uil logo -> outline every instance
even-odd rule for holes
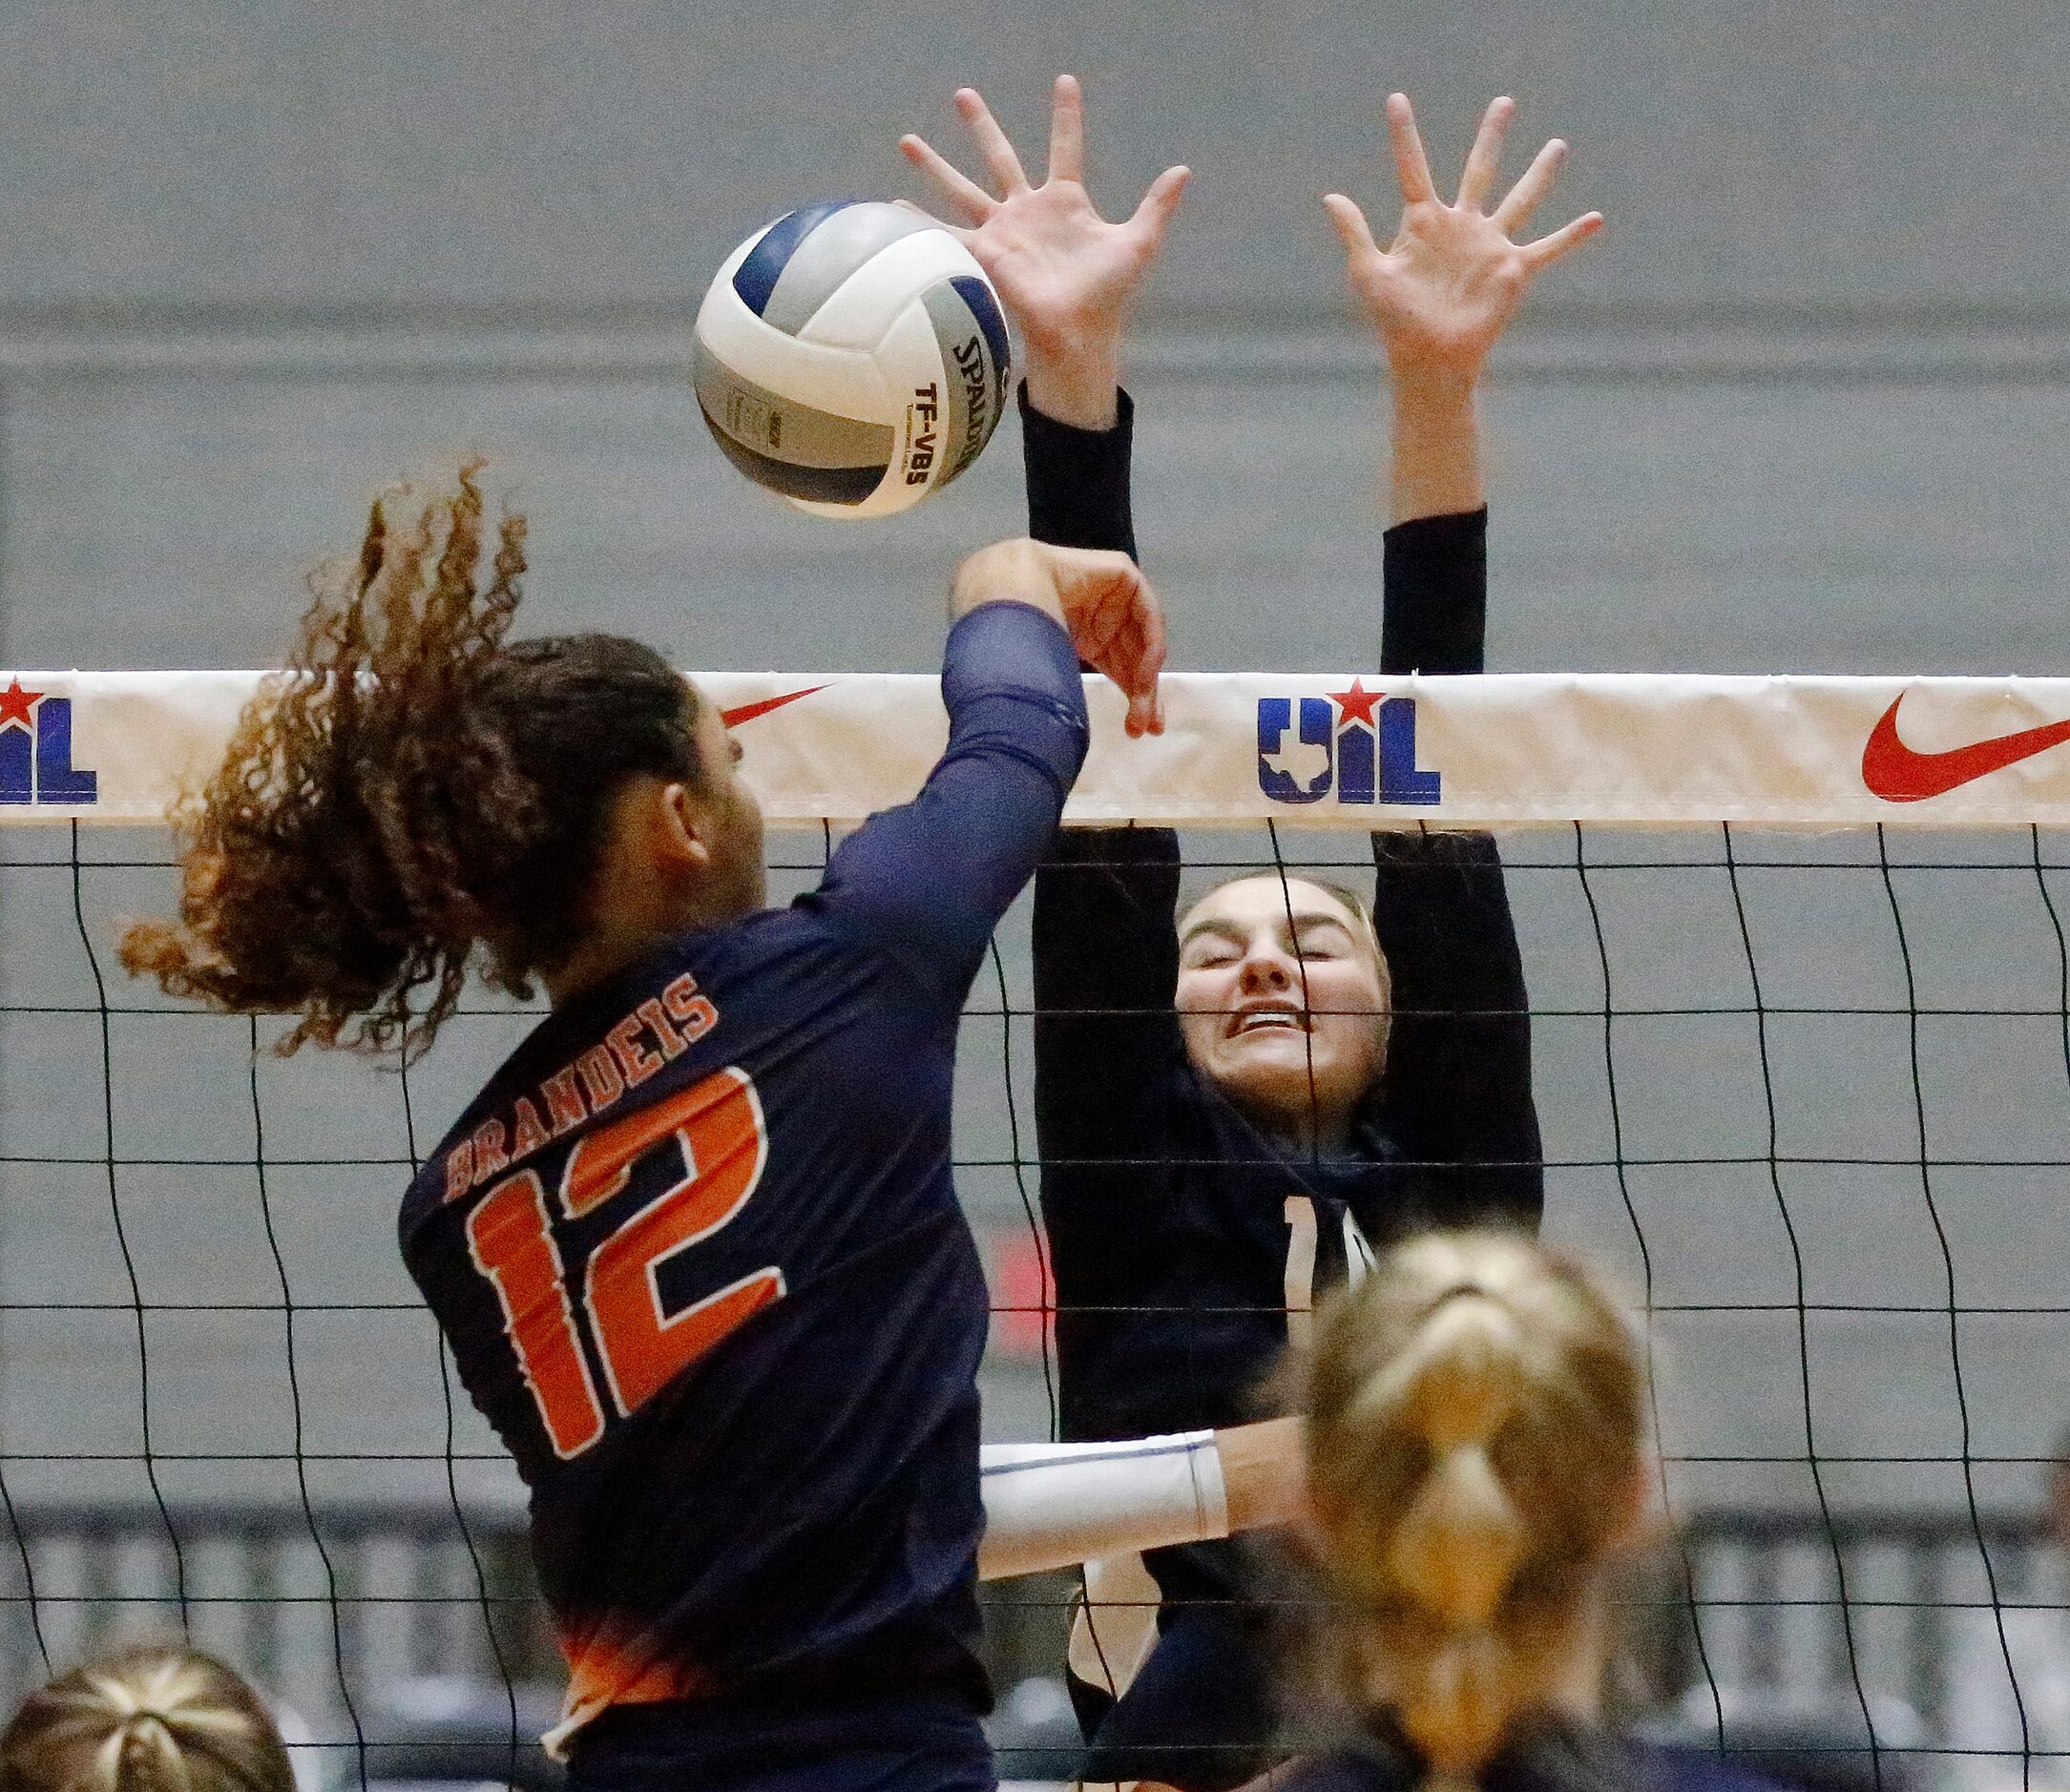
[[[96,773],[73,768],[72,698],[24,689],[17,676],[0,693],[0,804],[87,805],[97,802]]]
[[[1340,804],[1437,804],[1441,799],[1440,774],[1417,768],[1415,699],[1366,691],[1356,677],[1348,691],[1324,697],[1265,698],[1258,702],[1258,775],[1262,792],[1272,802],[1303,804],[1320,802],[1334,790]]]

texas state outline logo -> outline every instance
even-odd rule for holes
[[[97,775],[92,770],[75,767],[73,761],[73,698],[25,688],[14,674],[0,692],[0,805],[47,805],[84,806],[98,802]]]
[[[1270,802],[1290,804],[1317,803],[1334,792],[1339,804],[1435,805],[1441,802],[1441,774],[1417,765],[1416,700],[1410,697],[1390,697],[1367,689],[1356,676],[1348,691],[1318,697],[1261,697],[1257,706],[1257,760],[1260,789]]]

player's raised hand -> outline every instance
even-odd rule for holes
[[[1022,537],[996,543],[969,555],[957,568],[951,589],[951,611],[958,615],[984,603],[1006,600],[1027,603],[1055,616],[1065,628],[1080,659],[1111,679],[1129,698],[1124,729],[1132,737],[1163,732],[1158,681],[1167,652],[1161,603],[1145,576],[1130,557],[1119,552],[1060,547]]]
[[[1493,100],[1483,116],[1452,203],[1442,200],[1435,188],[1407,95],[1395,92],[1386,101],[1386,114],[1404,206],[1393,240],[1385,250],[1378,246],[1362,210],[1341,192],[1327,195],[1323,203],[1346,249],[1348,281],[1375,323],[1396,374],[1447,373],[1473,381],[1536,276],[1602,226],[1601,214],[1590,211],[1536,241],[1517,241],[1558,176],[1568,146],[1558,138],[1548,141],[1510,192],[1490,209],[1503,140],[1516,107],[1507,96]]]
[[[953,221],[949,225],[984,267],[1019,328],[1026,347],[1031,400],[1050,416],[1088,427],[1111,427],[1119,337],[1127,309],[1181,201],[1190,170],[1177,165],[1159,176],[1130,217],[1116,223],[1101,218],[1084,186],[1083,105],[1078,82],[1067,73],[1055,82],[1046,178],[1033,185],[1013,145],[975,89],[958,90],[954,105],[971,132],[993,191],[972,180],[916,134],[901,138],[901,150],[933,183]]]

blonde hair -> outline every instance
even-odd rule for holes
[[[1517,1719],[1553,1710],[1595,1606],[1601,1570],[1628,1532],[1644,1458],[1643,1375],[1634,1337],[1616,1305],[1578,1263],[1514,1232],[1428,1234],[1402,1245],[1319,1316],[1307,1389],[1309,1492],[1337,1615],[1324,1642],[1326,1672],[1362,1722],[1389,1717],[1443,1780],[1468,1779],[1497,1754]]]
[[[256,1692],[235,1672],[207,1655],[178,1647],[138,1647],[78,1667],[29,1696],[0,1737],[0,1792],[294,1792],[291,1762],[275,1722]]]

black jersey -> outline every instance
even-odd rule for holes
[[[1162,828],[1061,829],[1035,883],[1035,1112],[1042,1211],[1054,1263],[1062,1432],[1067,1439],[1117,1438],[1230,1424],[1256,1417],[1262,1384],[1316,1297],[1373,1252],[1422,1227],[1491,1220],[1535,1225],[1542,1205],[1541,1144],[1532,1094],[1526,990],[1498,854],[1485,834],[1374,832],[1374,927],[1392,972],[1394,1018],[1386,1073],[1359,1115],[1349,1151],[1325,1159],[1298,1153],[1264,1134],[1187,1064],[1174,1007],[1181,859],[1177,834]],[[1089,1685],[1080,1709],[1098,1734],[1086,1780],[1150,1778],[1202,1791],[1241,1783],[1278,1758],[1265,1616],[1245,1604],[1242,1544],[1227,1541],[1155,1552],[1143,1558],[1161,1600],[1156,1648],[1119,1706]],[[1486,512],[1412,521],[1386,532],[1381,671],[1469,674],[1482,669]],[[1131,412],[1124,394],[1119,426],[1105,434],[1068,429],[1023,406],[1032,532],[1047,541],[1135,552],[1128,492]],[[1102,1645],[1084,1652],[1110,1691],[1119,1678]]]
[[[1483,1792],[1778,1792],[1774,1784],[1711,1753],[1683,1747],[1662,1747],[1597,1732],[1581,1732],[1562,1738],[1557,1751],[1516,1750],[1499,1757],[1475,1781]],[[1401,1748],[1378,1743],[1353,1746],[1304,1761],[1274,1782],[1275,1792],[1413,1792],[1428,1780],[1422,1765]]]
[[[981,1529],[976,1373],[989,1318],[986,1284],[950,1177],[951,1071],[960,1010],[990,936],[1049,839],[1086,746],[1082,686],[1063,630],[1031,607],[986,605],[957,623],[944,655],[948,749],[913,802],[875,817],[841,844],[817,889],[788,906],[680,936],[546,1016],[469,1108],[412,1186],[400,1218],[406,1261],[450,1341],[468,1390],[512,1451],[532,1492],[533,1550],[571,1666],[570,1719],[738,1697],[798,1711],[819,1698],[937,1689],[973,1712],[989,1698],[976,1656],[975,1555]]]
[[[1035,882],[1035,1100],[1043,1214],[1056,1268],[1063,1433],[1069,1439],[1123,1437],[1228,1424],[1253,1417],[1258,1383],[1287,1341],[1287,1312],[1345,1275],[1349,1262],[1424,1226],[1497,1219],[1535,1224],[1542,1203],[1541,1148],[1532,1094],[1525,985],[1497,851],[1486,835],[1383,831],[1372,836],[1375,931],[1392,971],[1394,1017],[1387,1073],[1358,1118],[1349,1151],[1324,1159],[1298,1153],[1261,1132],[1187,1065],[1173,1004],[1181,857],[1176,833],[1162,828],[1061,829]],[[1387,532],[1382,671],[1478,672],[1485,586],[1485,512],[1404,524]],[[1127,504],[1129,418],[1109,434],[1072,431],[1031,414],[1028,465],[1033,530],[1041,538],[1134,552]]]

